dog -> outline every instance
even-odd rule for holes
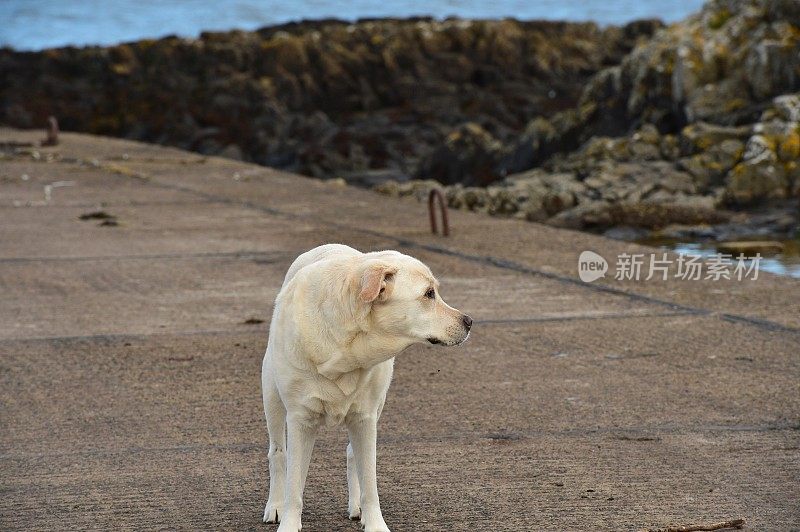
[[[269,494],[263,517],[265,523],[280,523],[278,532],[296,532],[301,529],[302,497],[318,427],[345,424],[350,439],[346,452],[350,519],[359,519],[366,532],[389,532],[380,508],[376,477],[376,425],[382,411],[393,372],[394,357],[412,344],[427,342],[451,347],[467,341],[472,324],[471,318],[446,304],[439,295],[438,283],[428,267],[415,258],[393,251],[363,253],[345,245],[327,244],[303,253],[290,266],[276,300],[262,370],[263,399],[269,435]]]

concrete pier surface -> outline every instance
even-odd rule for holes
[[[379,430],[378,475],[384,517],[393,531],[633,530],[744,519],[748,530],[799,530],[800,519],[800,280],[760,273],[757,280],[615,280],[613,269],[592,284],[578,280],[579,253],[590,249],[610,260],[624,253],[653,253],[652,249],[587,234],[465,212],[450,212],[452,235],[446,238],[430,235],[425,204],[278,172],[249,164],[138,143],[64,133],[59,146],[6,151],[0,161],[0,529],[154,529],[275,530],[260,520],[267,493],[266,431],[260,396],[260,370],[273,300],[286,269],[297,254],[325,242],[342,242],[363,250],[394,248],[424,260],[441,280],[444,298],[476,319],[470,342],[459,348],[415,346],[400,355]],[[360,525],[347,519],[344,430],[332,429],[319,434],[306,490],[303,524],[307,531],[358,531]],[[42,133],[0,129],[0,143],[39,141]]]

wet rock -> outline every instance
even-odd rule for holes
[[[737,256],[741,254],[751,258],[757,254],[768,255],[782,252],[785,245],[777,241],[732,241],[730,242],[719,242],[716,247],[720,252],[727,253]]]
[[[633,50],[620,64],[597,73],[588,83],[577,105],[548,119],[551,124],[568,123],[568,127],[555,127],[545,136],[540,136],[538,150],[527,150],[549,156],[560,151],[573,151],[593,136],[627,136],[643,124],[652,124],[661,132],[675,133],[685,127],[681,138],[682,156],[689,156],[701,152],[722,141],[732,139],[743,141],[750,135],[746,128],[735,127],[756,122],[764,104],[772,97],[796,91],[800,86],[800,29],[795,24],[796,3],[778,0],[711,0],[700,12],[679,23],[658,31],[649,42]],[[529,157],[516,160],[537,165],[538,159]],[[524,168],[516,165],[512,170],[521,172]],[[792,103],[787,103],[788,110],[794,108]],[[644,154],[645,158],[651,156],[648,149]]]
[[[602,228],[610,227],[614,225],[614,220],[608,203],[600,201],[588,201],[582,203],[571,209],[565,210],[548,220],[548,223],[557,227],[573,229]]]
[[[676,160],[680,155],[680,149],[677,135],[667,134],[661,137],[660,147],[660,151],[663,159],[668,160]]]
[[[721,212],[694,201],[685,202],[659,203],[644,202],[636,204],[617,204],[610,206],[608,210],[612,220],[612,225],[626,225],[651,229],[677,223],[685,224],[716,223],[727,220],[727,215]]]
[[[696,122],[683,128],[680,135],[680,141],[681,151],[684,155],[688,155],[705,152],[725,141],[737,141],[741,142],[747,139],[751,135],[752,127],[746,126],[737,127],[721,126],[704,122]]]
[[[767,0],[764,5],[766,16],[770,21],[777,22],[786,21],[797,27],[800,27],[800,4],[794,0]]]
[[[616,62],[661,25],[658,21],[642,21],[622,27],[601,28],[591,23],[411,19],[366,20],[355,23],[332,20],[291,23],[250,32],[206,32],[196,39],[168,38],[142,41],[105,48],[67,48],[20,54],[7,48],[0,51],[0,123],[23,127],[42,126],[50,114],[57,116],[64,129],[125,137],[177,146],[215,155],[237,145],[244,159],[322,178],[395,167],[407,175],[418,175],[418,162],[443,146],[459,123],[473,122],[501,143],[512,142],[537,115],[545,118],[575,104],[587,79],[605,66]],[[492,159],[477,155],[464,171],[482,183],[489,181]]]
[[[629,145],[629,150],[631,154],[631,159],[637,161],[652,161],[661,159],[661,153],[658,145],[650,144],[639,142],[634,142]]]
[[[795,94],[778,96],[772,101],[773,105],[771,110],[767,110],[762,116],[762,121],[768,120],[774,117],[776,117],[786,122],[800,122],[800,95]]]
[[[661,148],[661,137],[656,127],[651,124],[644,124],[640,129],[631,135],[628,148],[632,160],[637,161],[650,161],[662,159]]]
[[[400,183],[396,181],[390,180],[381,183],[374,186],[374,190],[379,193],[389,196],[394,197],[401,197],[402,195]]]
[[[778,164],[769,154],[772,152],[764,151],[762,155],[738,164],[729,172],[726,182],[726,200],[729,204],[744,206],[770,199],[781,199],[786,197],[790,189],[790,184],[783,166]]]
[[[649,236],[650,232],[646,229],[638,227],[624,226],[620,226],[616,227],[613,227],[603,232],[603,236],[617,240],[632,241],[640,240]]]
[[[239,161],[244,160],[244,157],[241,149],[237,145],[233,144],[229,144],[217,153],[218,156]]]
[[[487,210],[488,214],[497,215],[511,215],[517,212],[519,208],[513,191],[505,188],[500,188],[494,187],[487,190]]]
[[[641,163],[635,162],[608,164],[598,167],[584,182],[596,195],[609,200],[623,200],[635,202],[653,197],[658,194],[668,198],[678,194],[692,195],[699,192],[690,175],[675,168],[672,164],[661,161],[649,163]]]
[[[341,174],[341,177],[346,183],[364,187],[372,188],[380,186],[383,183],[391,182],[396,183],[401,183],[409,181],[410,177],[399,169],[376,169],[374,170],[368,170],[353,172],[348,172]]]
[[[488,204],[488,193],[485,188],[477,187],[451,187],[447,192],[448,205],[453,208],[475,211],[485,211]]]
[[[669,240],[676,241],[714,241],[718,242],[737,241],[770,240],[776,238],[794,238],[800,223],[799,214],[795,203],[782,201],[765,211],[760,209],[748,211],[726,212],[727,220],[718,223],[684,224],[671,224],[652,232],[648,238],[657,241]]]
[[[649,233],[649,238],[660,240],[694,241],[701,240],[714,239],[717,233],[713,226],[705,224],[692,225],[680,224],[671,224]]]
[[[755,124],[752,129],[754,134],[748,139],[741,161],[728,173],[726,181],[726,197],[728,202],[735,205],[746,205],[773,199],[790,197],[795,194],[798,178],[798,157],[800,157],[800,122],[793,120],[800,112],[800,99],[795,95],[785,95],[774,99],[771,107],[762,112],[761,121]]]
[[[796,44],[797,36],[793,40],[790,36],[794,29],[790,24],[777,22],[771,37],[760,42],[751,50],[745,62],[747,75],[753,76],[750,80],[752,90],[755,97],[760,99],[772,96],[790,87],[796,87],[800,76],[796,71],[800,65],[800,60],[797,56]]]
[[[529,172],[512,176],[499,184],[514,191],[514,196],[520,205],[518,211],[521,217],[531,221],[540,221],[576,205],[585,194],[587,190],[586,186],[582,183],[571,173],[562,173],[550,174],[537,169]]]
[[[700,191],[707,191],[710,187],[721,185],[724,180],[724,176],[741,160],[744,153],[745,144],[738,139],[727,139],[710,147],[707,151],[688,157],[683,158],[678,161],[678,168],[685,170],[692,175],[695,183]]]
[[[412,196],[420,201],[427,201],[429,193],[433,189],[442,189],[441,184],[432,180],[415,180],[401,183],[390,180],[377,185],[374,190],[381,193],[397,197]]]
[[[800,134],[797,130],[787,131],[785,136],[777,140],[777,154],[780,160],[787,162],[796,162],[800,156]]]
[[[583,142],[592,137],[591,130],[584,128],[584,124],[596,113],[597,107],[594,103],[588,103],[575,108],[558,113],[548,120],[540,117],[535,119],[529,124],[520,139],[503,148],[503,154],[496,166],[496,175],[501,176],[517,173],[526,170],[543,161],[555,154],[575,149]]]
[[[501,149],[501,144],[489,133],[479,125],[475,123],[467,123],[454,130],[447,136],[443,145],[421,161],[417,173],[417,177],[433,179],[445,184],[461,183],[465,185],[486,185],[495,180],[493,169]]]

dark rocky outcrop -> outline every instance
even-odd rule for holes
[[[582,229],[602,230],[617,226],[662,231],[672,225],[689,234],[697,224],[733,224],[732,210],[778,205],[781,210],[800,195],[800,13],[798,0],[710,0],[699,13],[666,28],[654,20],[602,29],[593,24],[547,22],[436,20],[427,19],[301,22],[249,32],[207,33],[196,39],[167,38],[103,48],[64,48],[29,54],[0,49],[0,122],[18,127],[42,126],[50,113],[58,116],[64,129],[123,136],[247,160],[323,178],[338,178],[390,194],[424,196],[431,187],[444,185],[450,206]],[[783,216],[760,216],[785,228],[798,225],[795,206],[792,224]]]
[[[670,224],[723,223],[731,214],[725,211],[774,204],[781,209],[800,195],[800,35],[797,1],[767,0],[712,0],[696,15],[657,32],[651,40],[637,47],[618,64],[594,74],[573,108],[531,120],[519,138],[491,151],[496,159],[495,176],[508,176],[484,189],[457,185],[448,188],[451,206],[585,229],[627,225],[656,230]],[[379,189],[392,194],[419,193],[421,185],[382,185]],[[460,168],[464,163],[451,155],[451,167]],[[492,180],[491,176],[471,183],[480,184]]]
[[[524,170],[526,166],[541,162],[554,152],[572,150],[595,135],[616,136],[627,135],[644,124],[653,124],[662,132],[676,133],[689,123],[704,122],[724,126],[735,126],[755,123],[774,97],[800,90],[800,28],[796,23],[797,2],[773,0],[712,0],[698,13],[681,22],[661,30],[646,44],[637,48],[618,65],[601,71],[589,81],[576,107],[551,119],[551,129],[543,142],[541,133],[524,136],[511,149],[511,159],[499,170],[509,173]],[[539,143],[531,156],[515,163],[514,154],[529,152],[531,140]]]
[[[661,24],[652,20],[603,29],[589,23],[407,19],[403,20],[365,20],[354,24],[332,20],[296,23],[249,32],[206,33],[195,39],[145,40],[107,48],[61,48],[31,54],[0,49],[0,122],[17,127],[40,127],[50,114],[57,116],[63,129],[119,136],[168,144],[212,154],[223,154],[323,178],[342,176],[367,184],[381,175],[410,176],[439,171],[444,182],[465,180],[485,184],[495,178],[496,153],[466,137],[477,127],[499,142],[510,142],[536,116],[547,116],[574,105],[584,84],[594,73],[621,60],[640,40],[650,37]],[[448,146],[459,152],[450,168]],[[470,156],[459,153],[464,142],[470,146]]]

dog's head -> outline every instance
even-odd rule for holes
[[[369,307],[368,320],[372,328],[396,342],[408,345],[419,342],[427,342],[449,346],[461,344],[468,338],[472,323],[469,316],[450,306],[443,300],[439,292],[439,283],[425,264],[412,257],[395,252],[381,252],[367,255],[359,270],[357,281],[359,303]]]

